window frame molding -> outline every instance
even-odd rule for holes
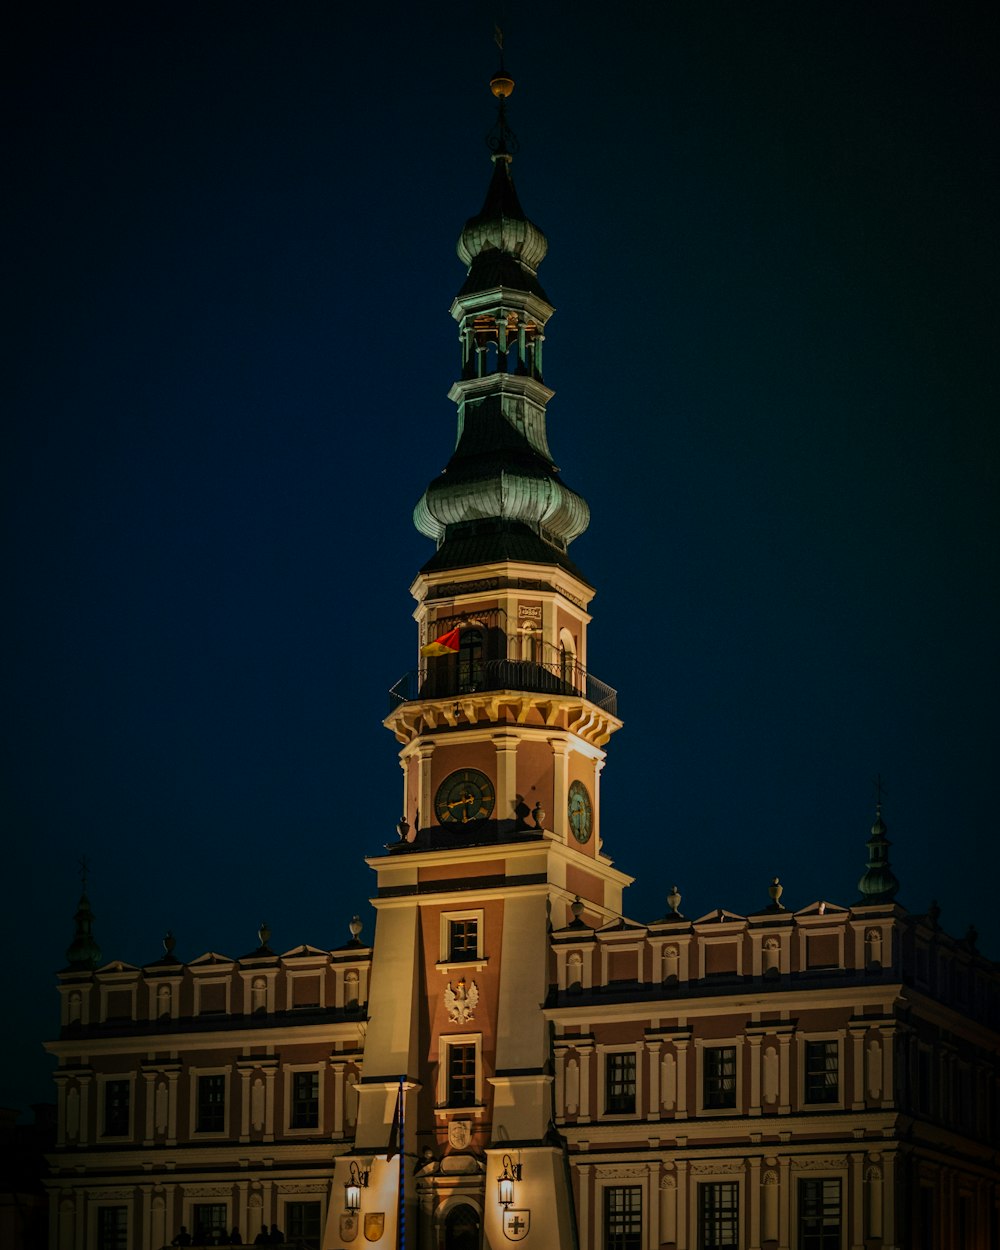
[[[723,1038],[694,1038],[696,1065],[696,1091],[695,1116],[701,1118],[734,1118],[742,1115],[744,1080],[744,1036]],[[729,1107],[705,1107],[705,1050],[735,1048],[735,1065],[736,1085],[734,1106]]]
[[[97,1131],[97,1144],[134,1142],[135,1138],[136,1086],[137,1071],[118,1072],[96,1073],[97,1089],[96,1093]],[[106,1088],[108,1083],[113,1081],[127,1081],[129,1085],[128,1128],[126,1135],[106,1133]]]
[[[601,1165],[595,1166],[594,1191],[594,1221],[596,1228],[597,1240],[593,1243],[602,1250],[606,1250],[605,1221],[605,1195],[607,1190],[617,1188],[640,1188],[641,1192],[640,1214],[642,1233],[642,1243],[644,1250],[656,1250],[651,1240],[652,1230],[652,1222],[649,1217],[651,1208],[650,1183],[649,1171],[645,1164],[635,1164],[636,1175],[601,1175]],[[639,1168],[643,1168],[645,1174],[639,1174]],[[632,1165],[625,1165],[630,1171]]]
[[[833,1030],[796,1033],[797,1080],[796,1085],[798,1107],[801,1112],[820,1113],[827,1111],[843,1111],[845,1107],[846,1072],[845,1067],[845,1037],[841,1031]],[[838,1098],[827,1102],[807,1102],[806,1097],[806,1065],[807,1043],[830,1042],[837,1042],[837,1056]]]
[[[465,1114],[480,1118],[486,1111],[484,1092],[485,1085],[482,1058],[483,1033],[466,1033],[440,1034],[438,1040],[438,1068],[435,1113],[436,1118]],[[448,1101],[449,1085],[450,1048],[458,1045],[475,1045],[475,1101],[472,1105],[460,1106],[451,1105]]]
[[[644,1097],[643,1064],[643,1055],[646,1047],[641,1039],[632,1043],[596,1043],[595,1048],[598,1060],[597,1119],[608,1122],[629,1121],[643,1118]],[[607,1096],[608,1055],[630,1053],[635,1054],[635,1104],[632,1112],[610,1112],[606,1110]]]
[[[792,1166],[790,1177],[789,1212],[789,1224],[797,1243],[800,1233],[800,1182],[808,1180],[813,1181],[838,1180],[840,1184],[840,1250],[847,1250],[850,1224],[848,1205],[851,1198],[849,1171],[848,1166],[838,1166],[831,1161],[828,1167],[821,1158],[808,1170]]]
[[[188,1070],[190,1088],[189,1105],[189,1135],[194,1142],[226,1140],[230,1134],[230,1127],[233,1110],[232,1103],[232,1089],[231,1066],[192,1066]],[[200,1077],[224,1076],[224,1109],[222,1130],[202,1130],[198,1128],[198,1101]]]
[[[701,1250],[702,1244],[702,1214],[699,1190],[702,1185],[735,1184],[737,1193],[736,1220],[736,1250],[742,1250],[746,1244],[746,1222],[749,1216],[747,1200],[747,1179],[745,1169],[724,1171],[724,1170],[713,1171],[711,1162],[705,1161],[705,1172],[690,1170],[688,1201],[693,1222],[694,1244]]]
[[[315,1137],[324,1135],[324,1107],[325,1075],[329,1060],[310,1063],[291,1063],[282,1065],[284,1077],[284,1135],[291,1137]],[[317,1091],[317,1126],[296,1127],[292,1125],[292,1119],[294,1103],[294,1075],[306,1072],[312,1072],[318,1074]]]
[[[446,975],[454,970],[481,970],[486,967],[489,961],[485,953],[485,908],[470,908],[469,909],[441,911],[439,919],[439,958],[435,966]],[[451,925],[453,921],[477,920],[477,946],[475,958],[455,961],[451,957]]]

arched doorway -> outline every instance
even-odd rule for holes
[[[479,1213],[470,1205],[463,1203],[452,1208],[448,1213],[445,1220],[445,1235],[444,1246],[445,1250],[480,1250],[481,1242],[481,1226]]]

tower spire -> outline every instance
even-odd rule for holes
[[[79,863],[81,874],[81,893],[77,909],[74,916],[75,932],[73,940],[65,952],[70,971],[92,971],[98,967],[101,961],[101,950],[93,935],[93,927],[94,915],[86,891],[86,885],[90,862],[84,856]]]
[[[887,903],[892,901],[899,889],[899,882],[892,870],[889,860],[889,848],[891,844],[886,835],[887,830],[881,814],[883,786],[880,775],[877,784],[876,814],[867,843],[868,859],[866,870],[858,882],[858,887],[864,903]]]
[[[511,174],[512,152],[516,142],[506,116],[506,102],[515,87],[503,64],[501,34],[501,66],[489,83],[498,108],[497,122],[488,139],[494,168],[481,211],[467,221],[458,241],[458,254],[468,273],[451,307],[461,342],[461,375],[448,394],[458,407],[458,432],[455,449],[443,473],[430,484],[414,509],[416,529],[438,543],[438,553],[425,567],[425,572],[508,559],[562,566],[577,573],[567,556],[568,544],[588,527],[590,512],[584,499],[563,484],[547,443],[546,406],[553,393],[543,382],[543,331],[554,309],[538,279],[538,268],[547,253],[547,239],[522,209]]]

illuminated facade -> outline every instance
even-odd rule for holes
[[[446,470],[420,497],[414,521],[437,547],[415,580],[418,667],[393,687],[387,725],[399,742],[404,794],[397,842],[368,861],[376,876],[376,934],[367,946],[356,923],[345,946],[272,952],[264,929],[257,949],[237,959],[210,952],[184,965],[171,952],[144,968],[100,961],[84,896],[67,970],[60,974],[59,1134],[50,1183],[51,1250],[154,1250],[188,1234],[203,1245],[236,1228],[244,1242],[275,1226],[287,1242],[324,1250],[368,1244],[458,1250],[509,1245],[590,1250],[887,1250],[998,1246],[1000,978],[969,937],[959,942],[897,904],[882,815],[875,818],[859,903],[784,910],[777,881],[760,912],[684,918],[676,889],[662,918],[642,925],[622,916],[623,891],[632,881],[602,852],[601,769],[618,720],[615,692],[588,671],[589,586],[568,553],[590,518],[585,502],[561,481],[547,446],[542,345],[552,308],[537,276],[547,240],[522,211],[514,189],[504,103],[512,84],[502,73],[492,80],[500,109],[487,201],[459,238],[467,275],[452,307],[462,346],[456,447]]]

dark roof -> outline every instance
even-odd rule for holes
[[[511,561],[560,566],[589,586],[584,576],[565,551],[552,546],[522,522],[491,519],[448,526],[448,531],[442,544],[420,572],[427,573],[504,561]]]
[[[525,291],[535,295],[547,304],[552,304],[536,277],[514,257],[491,246],[476,256],[470,267],[468,276],[457,294],[457,298],[502,287]]]

